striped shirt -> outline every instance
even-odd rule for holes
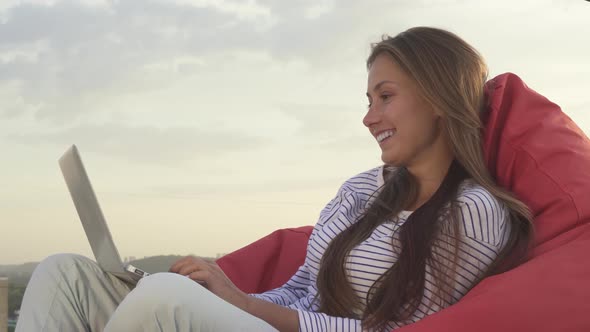
[[[305,261],[295,274],[281,287],[254,296],[298,311],[300,331],[362,331],[361,321],[356,319],[330,316],[319,312],[319,300],[314,301],[318,291],[316,284],[320,261],[328,245],[335,236],[350,226],[359,219],[375,199],[376,194],[383,188],[383,165],[355,176],[344,183],[336,195],[320,213],[320,217],[309,239]],[[427,264],[426,268],[424,296],[418,308],[409,321],[399,322],[393,321],[389,322],[387,331],[415,322],[456,302],[469,290],[495,259],[507,240],[510,230],[507,209],[485,189],[469,180],[465,180],[460,186],[456,201],[460,223],[458,230],[459,240],[457,270],[449,296],[450,300],[434,301],[433,288],[433,266]],[[369,238],[354,248],[347,257],[345,268],[349,280],[363,307],[366,305],[367,292],[380,275],[386,272],[397,260],[400,250],[399,235],[396,231],[410,215],[410,211],[402,211],[395,222],[387,221],[378,226]],[[445,236],[441,235],[435,243],[435,252],[442,253],[438,258],[447,257],[449,264],[455,251]]]

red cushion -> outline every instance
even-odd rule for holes
[[[473,331],[484,332],[517,332],[528,331],[541,332],[570,331],[575,332],[590,331],[590,317],[588,313],[590,296],[590,264],[588,260],[590,249],[590,224],[585,224],[579,237],[553,250],[538,256],[517,268],[506,273],[485,279],[456,304],[416,323],[396,330],[402,332],[469,332]]]
[[[404,332],[531,331],[547,332],[560,331],[590,331],[590,317],[587,313],[590,299],[590,261],[587,257],[590,249],[590,142],[580,129],[556,105],[527,87],[518,76],[509,73],[498,76],[489,82],[490,109],[485,119],[484,150],[488,166],[499,183],[516,193],[534,212],[536,229],[535,248],[529,261],[506,273],[485,279],[456,304],[416,323],[399,329]],[[230,277],[239,285],[242,278],[260,278],[247,283],[257,287],[257,293],[276,286],[262,280],[273,279],[278,285],[288,279],[286,271],[294,271],[303,261],[307,239],[282,229],[284,237],[272,236],[221,259],[222,267],[231,273]],[[297,230],[309,235],[312,227]],[[301,242],[297,249],[291,246],[297,241]],[[277,277],[268,277],[268,273],[276,273]],[[282,241],[288,241],[289,245],[282,245]]]
[[[278,230],[263,238],[243,248],[224,256],[216,261],[238,288],[248,293],[260,293],[283,285],[296,271],[304,262],[308,239],[314,228],[309,226],[299,228]]]
[[[586,136],[568,116],[564,114],[558,106],[529,88],[525,84],[518,76],[509,73],[501,75],[487,83],[490,88],[490,111],[487,116],[484,137],[484,149],[489,168],[500,184],[518,195],[533,211],[536,230],[535,254],[554,248],[566,242],[580,232],[574,228],[590,221],[590,142]]]

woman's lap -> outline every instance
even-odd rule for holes
[[[158,273],[147,277],[140,281],[135,289],[113,276],[101,270],[97,263],[83,256],[70,254],[52,255],[41,262],[33,274],[23,300],[17,331],[61,331],[65,330],[88,331],[121,331],[224,331],[228,330],[249,331],[275,331],[272,327],[265,322],[224,301],[193,280],[173,273]]]
[[[276,331],[272,327],[262,320],[253,316],[221,299],[196,282],[186,277],[172,273],[158,273],[142,279],[134,290],[130,293],[116,310],[104,331],[211,331]]]

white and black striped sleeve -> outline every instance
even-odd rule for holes
[[[313,230],[308,243],[308,248],[304,264],[300,266],[294,275],[283,285],[279,287],[260,294],[250,294],[250,295],[279,305],[288,306],[298,301],[303,298],[308,294],[311,281],[309,267],[309,260],[313,258],[309,253],[309,244],[316,235],[318,230],[324,225],[326,221],[330,219],[339,208],[341,200],[342,190],[339,190],[338,194],[321,210],[319,219]]]

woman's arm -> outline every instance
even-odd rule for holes
[[[245,311],[266,321],[281,331],[299,331],[299,315],[297,310],[286,308],[308,294],[308,288],[311,284],[309,271],[307,265],[303,264],[291,278],[281,287],[259,294],[247,294],[236,287],[215,262],[206,261],[198,257],[190,256],[182,259],[173,264],[169,271],[187,276],[202,284],[219,297]],[[315,232],[338,210],[340,203],[340,190],[338,195],[327,204],[320,214],[320,218],[310,238],[314,236]]]
[[[250,294],[251,296],[277,304],[284,306],[287,306],[296,302],[308,294],[308,287],[311,286],[310,275],[307,263],[309,252],[309,250],[306,255],[306,261],[286,283],[279,287],[260,294]],[[343,194],[342,190],[339,190],[338,194],[324,207],[320,213],[319,219],[315,226],[309,239],[310,243],[317,233],[329,219],[334,217],[335,213],[340,209]]]
[[[290,309],[284,306],[276,304],[257,298],[250,296],[248,302],[243,310],[267,322],[281,332],[295,332],[299,331],[299,318],[297,310]]]
[[[249,294],[252,296],[278,305],[287,306],[298,301],[301,298],[305,296],[308,292],[307,288],[310,284],[309,272],[306,265],[304,263],[289,280],[283,285],[279,287],[260,294]]]

